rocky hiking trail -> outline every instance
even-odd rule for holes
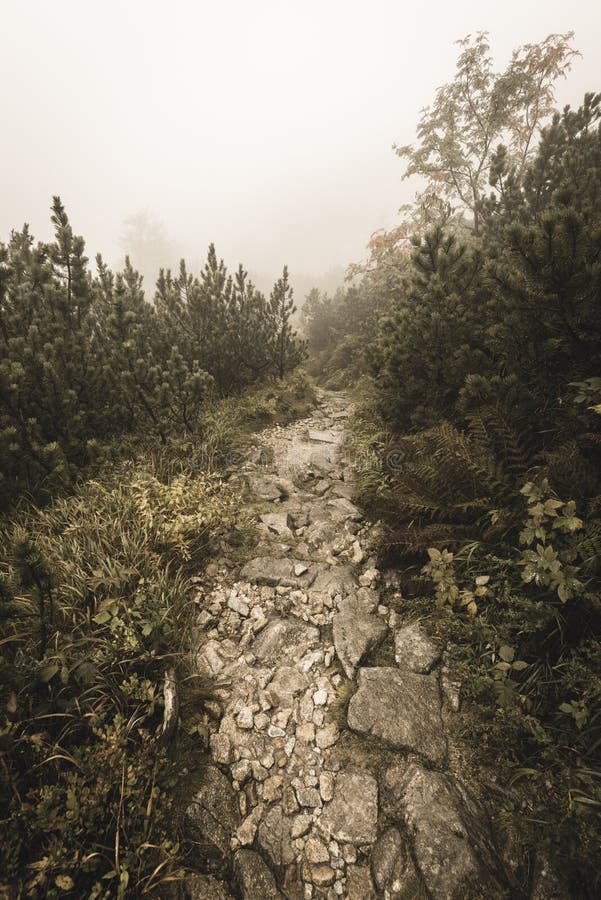
[[[447,656],[418,623],[405,621],[382,601],[388,587],[371,556],[376,526],[366,522],[353,500],[351,465],[346,453],[345,428],[350,404],[346,395],[320,391],[316,408],[309,418],[262,432],[251,456],[234,475],[248,485],[248,511],[258,518],[261,538],[252,558],[237,568],[228,559],[211,562],[202,581],[201,642],[197,670],[216,684],[218,703],[203,786],[187,801],[186,828],[214,864],[208,873],[188,880],[187,896],[217,900],[236,896],[245,900],[367,898],[560,897],[551,873],[539,865],[527,894],[516,889],[518,872],[505,836],[497,833],[480,790],[464,785],[453,771],[447,721],[459,711],[459,685],[453,680]]]

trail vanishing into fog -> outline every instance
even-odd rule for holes
[[[211,760],[203,786],[186,808],[187,827],[202,845],[211,847],[216,874],[195,877],[194,897],[229,897],[230,877],[244,898],[311,897],[385,898],[457,896],[462,885],[478,885],[481,892],[501,897],[511,890],[511,874],[497,854],[491,822],[475,788],[469,791],[453,774],[446,722],[459,711],[459,684],[452,679],[446,655],[417,622],[405,621],[384,602],[395,584],[383,584],[370,549],[377,526],[366,522],[352,500],[353,488],[345,431],[350,403],[345,395],[320,391],[316,411],[306,419],[264,432],[234,480],[243,479],[248,486],[247,512],[257,520],[263,537],[243,566],[222,558],[210,564],[198,592],[201,637],[197,671],[218,684],[214,730],[210,737]]]

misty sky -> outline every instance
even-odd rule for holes
[[[423,3],[382,0],[210,0],[54,0],[2,1],[0,187],[0,240],[27,220],[38,238],[50,237],[49,210],[52,194],[61,194],[76,232],[85,235],[90,255],[100,250],[112,265],[122,253],[119,240],[126,217],[144,210],[160,221],[178,253],[201,259],[211,239],[232,268],[238,261],[272,279],[286,261],[294,274],[318,275],[361,258],[371,232],[394,223],[396,210],[413,195],[412,184],[401,181],[403,167],[390,145],[411,142],[420,109],[431,101],[436,87],[452,78],[457,54],[453,41],[477,30],[489,30],[496,63],[503,68],[516,45],[543,39],[550,32],[575,30],[575,44],[583,55],[557,93],[559,104],[578,104],[585,90],[601,90],[601,5],[591,0],[461,0]]]

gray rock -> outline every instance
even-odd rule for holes
[[[196,793],[185,811],[185,826],[195,840],[212,846],[221,854],[225,856],[229,853],[231,837],[240,824],[240,815],[235,794],[230,783],[220,770],[213,766],[208,766],[204,774],[204,783]]]
[[[311,454],[308,461],[309,467],[309,472],[314,474],[316,473],[327,477],[337,468],[333,458],[335,455],[335,447],[322,447],[324,448]]]
[[[284,558],[262,557],[257,557],[246,563],[240,573],[240,580],[262,585],[274,586],[281,585],[295,587],[300,586],[300,580],[294,576],[294,560]]]
[[[318,574],[310,589],[314,591],[332,595],[354,593],[357,589],[357,583],[351,566],[332,566],[325,571]]]
[[[257,828],[263,814],[264,808],[264,804],[259,802],[252,810],[239,827],[236,832],[236,836],[241,846],[247,846],[253,843],[256,834]]]
[[[329,862],[330,857],[328,849],[324,843],[319,839],[313,836],[307,840],[305,847],[305,855],[308,861],[312,863],[320,863]]]
[[[219,673],[223,668],[225,664],[220,654],[221,646],[220,642],[213,640],[209,640],[204,645],[200,651],[197,658],[197,669],[199,673],[210,677]]]
[[[272,556],[258,556],[246,563],[240,572],[240,581],[249,581],[255,584],[263,584],[273,587],[281,586],[294,588],[309,587],[316,575],[317,569],[313,567],[299,577],[294,574],[294,567],[298,563],[298,559],[282,559]]]
[[[348,500],[352,500],[355,488],[351,481],[334,481],[332,487],[331,494],[332,494],[338,497],[342,497]]]
[[[310,882],[318,888],[323,890],[334,883],[336,875],[335,871],[331,866],[322,864],[308,864],[303,871],[303,876],[306,881]]]
[[[391,765],[380,773],[380,811],[383,816],[393,821],[399,821],[399,811],[402,806],[404,786],[404,780],[411,761],[405,757],[397,756],[397,762]]]
[[[295,529],[305,527],[309,524],[309,516],[305,508],[295,509],[290,510],[289,516],[293,526]]]
[[[243,598],[236,596],[230,596],[228,600],[228,608],[236,612],[241,616],[245,618],[249,615],[249,606],[247,602]]]
[[[296,816],[291,827],[291,837],[295,839],[307,834],[313,823],[313,816],[304,813]]]
[[[374,612],[374,604],[368,594],[360,593],[356,595],[347,597],[340,602],[338,611],[335,615],[333,621],[333,629],[334,645],[339,659],[348,678],[353,679],[356,668],[367,652],[379,644],[384,638],[387,632],[387,626]]]
[[[335,444],[339,441],[340,437],[339,433],[333,431],[317,430],[309,430],[308,435],[309,440],[315,442]]]
[[[276,805],[271,807],[260,824],[257,833],[257,842],[259,847],[264,853],[272,864],[277,867],[288,864],[294,860],[295,853],[291,837],[292,820],[284,816],[281,806]]]
[[[224,764],[230,764],[232,760],[232,749],[229,737],[225,734],[216,732],[210,736],[210,748],[212,757],[214,762]]]
[[[260,516],[260,519],[270,530],[279,535],[288,538],[292,536],[292,532],[290,526],[291,522],[290,517],[285,511],[281,513],[269,513]]]
[[[443,666],[441,673],[441,686],[444,699],[449,709],[454,712],[459,711],[461,704],[461,682],[457,679],[452,677],[446,666]]]
[[[311,525],[304,532],[303,536],[304,540],[309,546],[323,553],[327,545],[331,544],[336,540],[339,530],[339,525],[331,519],[329,518],[323,520],[313,521]]]
[[[309,686],[308,678],[296,668],[291,666],[283,666],[276,670],[275,674],[272,680],[266,688],[266,693],[273,706],[288,708],[292,706],[293,697]]]
[[[371,868],[375,883],[379,891],[389,900],[400,900],[404,897],[419,896],[420,879],[416,871],[406,843],[397,829],[393,827],[389,827],[382,833],[373,847],[371,857]]]
[[[286,733],[284,729],[278,726],[272,724],[268,726],[267,732],[268,736],[272,738],[276,738],[285,737]]]
[[[339,729],[335,722],[331,722],[321,727],[317,728],[315,740],[318,747],[323,750],[333,746],[338,741],[339,735]]]
[[[189,900],[234,900],[233,896],[224,883],[219,881],[211,875],[195,875],[187,877],[184,883],[185,897]]]
[[[376,900],[376,896],[369,868],[367,866],[353,865],[347,867],[347,875],[346,894],[347,900]]]
[[[253,729],[254,721],[254,717],[252,709],[247,706],[243,706],[239,711],[236,717],[236,723],[239,729],[248,730]]]
[[[333,799],[335,787],[335,778],[332,772],[324,771],[319,776],[319,788],[321,797],[324,802],[328,802]]]
[[[252,652],[259,661],[266,665],[282,665],[293,661],[295,657],[302,656],[305,651],[318,645],[320,640],[319,629],[292,616],[286,619],[275,618],[270,621],[257,637],[252,645]]]
[[[325,495],[330,488],[333,483],[330,479],[319,479],[313,486],[313,491],[317,496],[321,496]]]
[[[348,518],[358,521],[362,518],[362,514],[358,508],[349,500],[343,497],[339,497],[334,499],[329,500],[327,504],[328,508],[336,517],[344,520]]]
[[[317,788],[308,786],[298,786],[296,789],[296,797],[301,807],[306,808],[319,808],[322,804],[321,796]]]
[[[248,479],[249,487],[251,491],[258,499],[268,501],[278,500],[286,494],[280,485],[279,479],[273,478],[266,476],[253,476]]]
[[[243,900],[284,900],[283,896],[277,887],[274,876],[259,854],[251,850],[243,849],[237,851],[234,858],[234,877]]]
[[[413,672],[423,674],[429,673],[434,665],[440,658],[443,650],[433,642],[419,623],[412,623],[400,629],[395,636],[395,659],[399,667],[408,669]]]
[[[319,821],[319,827],[326,835],[339,841],[355,844],[371,843],[375,840],[378,814],[378,792],[376,779],[364,772],[348,773],[338,773],[333,800],[326,805]]]
[[[423,756],[435,764],[440,764],[446,755],[447,747],[443,731],[440,692],[437,680],[433,675],[421,675],[386,667],[360,668],[358,675],[358,689],[351,699],[348,710],[348,724],[354,731],[373,735],[400,749],[407,749]]]
[[[450,776],[422,768],[412,763],[404,776],[400,787],[402,799],[396,814],[403,820],[412,841],[415,861],[430,896],[435,900],[462,900],[473,895],[477,885],[477,897],[502,897],[507,895],[508,887],[494,847],[490,822],[487,816],[475,799],[461,784]]]

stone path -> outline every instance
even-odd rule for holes
[[[459,686],[452,678],[442,651],[417,623],[403,622],[380,601],[378,571],[370,550],[372,530],[354,504],[344,437],[349,402],[345,396],[322,392],[315,412],[308,419],[262,433],[262,444],[237,474],[248,484],[248,507],[257,518],[262,538],[253,558],[237,570],[217,561],[209,566],[203,583],[200,623],[204,633],[197,668],[218,681],[222,714],[210,738],[211,761],[203,788],[191,799],[186,812],[188,830],[215,862],[214,872],[191,880],[187,895],[199,899],[238,896],[245,900],[318,898],[358,900],[411,898],[516,897],[516,873],[497,848],[498,841],[485,805],[450,772],[446,721],[459,709]],[[377,652],[386,643],[389,657],[378,665]]]

